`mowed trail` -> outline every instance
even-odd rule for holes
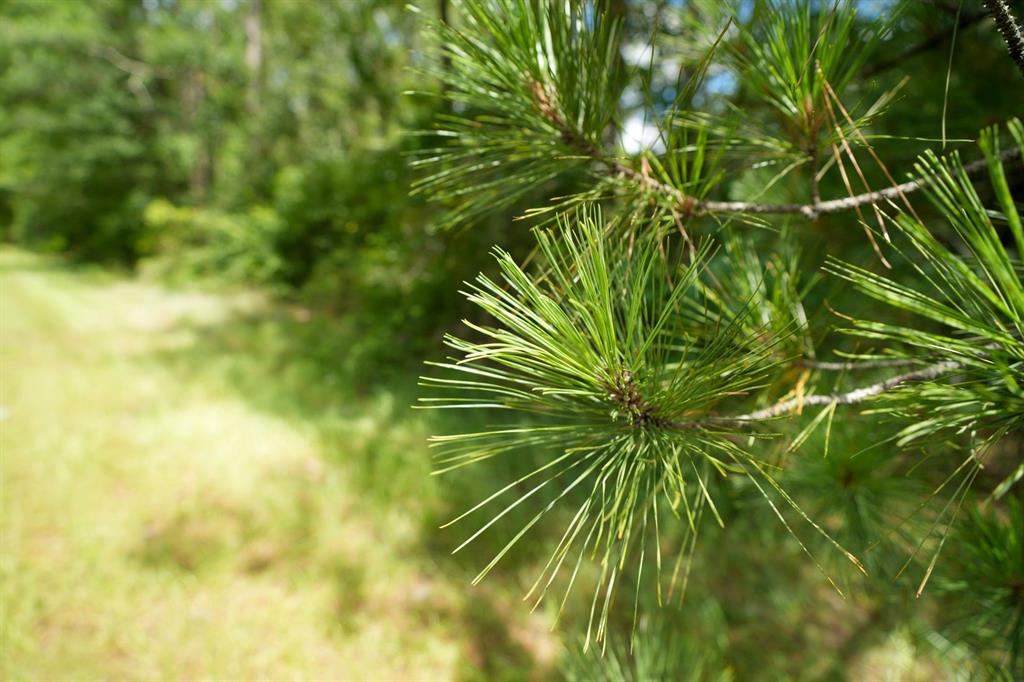
[[[332,464],[308,424],[256,409],[241,396],[161,359],[193,344],[197,330],[224,323],[233,313],[265,305],[255,297],[183,293],[100,273],[71,271],[18,251],[0,250],[0,465],[2,469],[2,678],[13,680],[124,679],[301,679],[442,680],[469,676],[483,654],[465,617],[464,581],[440,578],[425,560],[408,557],[410,531],[367,514],[342,470]]]

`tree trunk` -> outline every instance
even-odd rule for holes
[[[250,0],[249,9],[245,19],[246,46],[245,51],[245,62],[250,74],[249,87],[246,101],[248,113],[253,114],[258,112],[261,104],[264,66],[264,52],[262,23],[263,19],[263,0]]]

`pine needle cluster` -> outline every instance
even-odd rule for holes
[[[807,467],[798,485],[813,489],[813,475],[870,478],[873,471],[915,459],[914,452],[966,452],[949,478],[923,495],[918,511],[959,475],[962,480],[940,513],[909,555],[932,548],[918,593],[923,589],[989,451],[1024,428],[1024,231],[1014,184],[1024,156],[1024,128],[1016,118],[980,132],[978,159],[924,151],[903,183],[884,164],[873,129],[894,100],[898,87],[866,98],[857,78],[903,15],[865,19],[856,2],[759,2],[751,20],[732,18],[693,37],[703,50],[681,68],[670,101],[636,98],[636,88],[656,82],[658,46],[651,38],[646,66],[624,59],[625,24],[599,3],[466,0],[459,24],[435,27],[448,60],[436,70],[451,108],[432,132],[440,144],[416,163],[425,172],[417,189],[448,207],[449,224],[470,224],[486,213],[533,199],[525,214],[538,222],[531,268],[495,248],[500,279],[480,275],[463,293],[480,311],[463,336],[445,337],[452,356],[423,378],[423,407],[489,413],[492,428],[434,437],[439,471],[542,452],[540,463],[452,521],[476,523],[459,550],[514,512],[530,509],[527,520],[476,577],[480,580],[545,518],[564,519],[559,539],[528,594],[537,605],[561,579],[563,608],[576,582],[593,584],[587,639],[607,640],[615,593],[633,591],[633,628],[639,619],[643,579],[652,577],[658,604],[685,591],[701,528],[726,523],[721,501],[724,480],[754,492],[816,564],[819,560],[789,521],[794,517],[863,572],[864,565],[782,487],[780,474],[809,442],[829,444],[836,415],[879,414],[895,424],[892,440],[863,433],[862,452],[890,446],[895,454]],[[875,258],[868,263],[829,253],[821,272],[808,272],[799,233],[841,213],[863,238]],[[862,505],[899,495],[886,474],[844,510],[860,530],[837,534],[866,544],[870,533],[884,533],[885,513]],[[657,138],[646,149],[629,151],[624,144],[624,119],[638,103]],[[876,315],[851,317],[821,297],[822,277],[852,298],[873,302]],[[753,115],[706,84],[722,67],[739,80],[735,100],[760,102]],[[1013,461],[988,496],[997,505],[1024,476],[1024,462]],[[968,581],[1009,581],[998,562],[981,562]],[[995,557],[994,532],[978,531],[979,550]],[[1021,618],[998,633],[1020,643]],[[1011,615],[1022,597],[1011,587],[1004,605]],[[554,180],[569,193],[544,197]],[[838,360],[819,360],[821,347],[838,354]],[[823,199],[824,187],[843,194]]]

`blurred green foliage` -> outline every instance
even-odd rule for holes
[[[377,380],[372,390],[355,382],[337,350],[361,333],[250,291],[220,294],[172,289],[5,248],[0,249],[0,289],[3,293],[2,362],[15,369],[0,382],[2,495],[0,573],[0,677],[13,680],[178,679],[317,679],[484,680],[549,679],[561,648],[546,616],[520,609],[516,571],[505,572],[503,588],[466,590],[475,568],[454,561],[436,529],[461,503],[454,491],[474,484],[430,477],[426,417],[407,408],[413,397],[407,382]]]
[[[412,71],[415,62],[434,58],[420,31],[425,18],[396,0],[332,3],[300,3],[271,0],[214,3],[203,0],[101,0],[92,4],[14,0],[4,4],[0,33],[0,221],[6,239],[78,259],[130,266],[177,281],[258,285],[331,314],[365,315],[361,340],[346,354],[350,362],[414,363],[463,309],[451,292],[477,270],[490,244],[527,231],[509,224],[510,213],[495,218],[490,227],[468,235],[433,231],[429,208],[409,195],[408,156],[426,141],[402,132],[426,126],[439,104],[429,97],[401,95],[423,81]]]
[[[216,276],[226,281],[240,283],[269,284],[278,280],[284,263],[275,247],[282,229],[280,218],[275,212],[264,207],[255,207],[244,213],[230,213],[200,207],[177,206],[164,199],[155,199],[146,206],[143,215],[144,225],[156,252],[176,255],[157,262],[166,275],[189,280],[197,276]]]

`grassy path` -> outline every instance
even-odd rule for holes
[[[307,679],[430,680],[539,676],[558,652],[542,616],[527,617],[512,590],[470,591],[466,571],[436,558],[422,519],[441,512],[423,446],[426,426],[400,410],[399,399],[382,393],[356,406],[330,387],[337,381],[321,363],[291,359],[292,318],[251,295],[232,297],[176,292],[95,272],[71,271],[17,251],[0,251],[0,463],[2,467],[2,678],[10,680],[121,679]]]

